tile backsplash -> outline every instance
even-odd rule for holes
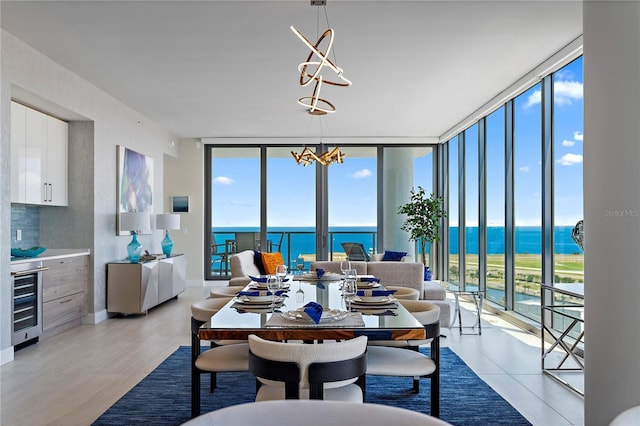
[[[22,248],[24,249],[39,245],[40,235],[40,208],[36,206],[23,205],[17,204],[12,204],[11,209],[11,248]],[[20,242],[16,239],[18,230],[21,230],[22,238]]]

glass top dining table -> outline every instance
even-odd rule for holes
[[[352,312],[345,318],[317,325],[312,322],[302,322],[286,319],[286,313],[303,307],[306,303],[313,301],[322,305],[324,310],[331,309],[345,311],[345,305],[340,288],[340,281],[301,281],[289,279],[289,289],[283,305],[277,308],[275,313],[268,309],[261,309],[257,312],[236,309],[231,306],[236,302],[234,298],[229,302],[200,327],[198,334],[201,340],[239,339],[244,341],[251,333],[269,340],[313,340],[348,339],[364,335],[370,340],[393,340],[426,339],[425,327],[409,312],[401,304],[383,315]]]

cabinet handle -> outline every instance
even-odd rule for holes
[[[60,304],[68,303],[69,302],[73,300],[71,298],[60,302]]]
[[[52,202],[52,184],[49,184],[49,190],[50,188],[49,195],[49,200],[47,201]]]
[[[44,185],[44,200],[42,201],[47,202],[48,200],[48,186],[46,182],[42,185]]]

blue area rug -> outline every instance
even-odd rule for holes
[[[180,347],[144,379],[103,414],[93,425],[97,426],[144,425],[178,425],[190,419],[190,347]],[[441,397],[440,418],[456,426],[471,425],[531,425],[528,421],[471,370],[457,355],[447,348],[442,348],[441,353]],[[415,395],[412,391],[412,379],[400,378],[367,376],[367,402],[396,406],[429,414],[429,379],[422,379],[420,393]],[[255,393],[255,377],[248,373],[218,373],[218,387],[213,394],[208,392],[209,375],[202,375],[202,390],[201,409],[202,413],[228,406],[253,401]]]

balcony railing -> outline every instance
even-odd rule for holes
[[[212,233],[214,244],[211,251],[212,266],[211,271],[211,277],[229,277],[231,273],[229,259],[233,254],[247,249],[260,250],[259,232],[240,232],[225,231]],[[267,232],[267,246],[265,252],[278,251],[282,253],[284,261],[291,269],[295,269],[295,260],[299,257],[304,258],[307,269],[310,263],[316,261],[316,231],[283,231],[281,232]],[[349,230],[347,231],[332,231],[328,232],[329,250],[328,256],[329,260],[341,260],[345,258],[346,254],[340,243],[347,242],[360,242],[370,254],[377,252],[377,231],[361,231]]]

